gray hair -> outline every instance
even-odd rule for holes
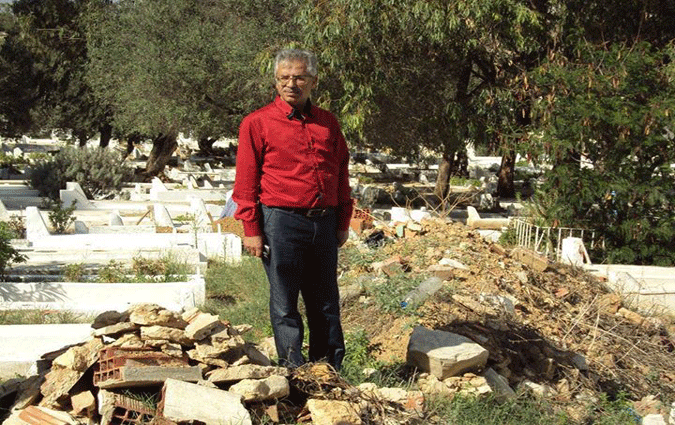
[[[309,51],[297,49],[283,49],[277,53],[275,61],[274,71],[276,75],[280,62],[293,61],[301,61],[305,63],[307,67],[307,73],[315,78],[318,74],[317,69],[317,59],[315,54]]]

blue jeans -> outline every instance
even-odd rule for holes
[[[280,365],[294,368],[305,363],[301,350],[304,332],[302,319],[298,309],[299,293],[303,297],[309,331],[309,362],[325,360],[339,371],[345,352],[344,340],[340,320],[340,310],[337,280],[337,253],[336,216],[334,212],[322,217],[308,217],[291,211],[262,205],[264,243],[269,246],[269,253],[262,258],[270,286],[270,316]]]

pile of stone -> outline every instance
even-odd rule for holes
[[[318,424],[360,424],[362,417],[370,416],[373,404],[386,403],[390,413],[404,412],[420,417],[424,399],[420,391],[380,388],[368,383],[361,389],[348,386],[328,364],[317,363],[304,366],[292,372],[285,368],[273,366],[269,359],[275,355],[272,350],[245,341],[241,335],[252,328],[247,325],[234,325],[194,308],[181,314],[153,304],[139,304],[122,313],[112,311],[101,314],[93,322],[91,340],[43,355],[38,367],[39,373],[33,377],[5,382],[0,388],[0,407],[10,409],[3,425],[49,424],[54,425],[94,424],[176,424],[193,423],[216,424],[252,424],[263,415],[275,422],[281,422],[277,408],[280,399],[288,400],[293,383],[301,386],[319,382],[319,392],[306,392],[295,419]]]
[[[5,393],[9,393],[12,383],[16,394],[10,417],[5,420],[5,425],[34,424],[139,424],[143,423],[170,424],[174,423],[241,424],[252,423],[245,403],[264,402],[285,397],[289,394],[288,369],[272,366],[268,356],[242,338],[242,334],[251,328],[246,325],[234,326],[213,315],[192,309],[180,314],[153,304],[139,304],[123,313],[107,312],[98,316],[92,325],[92,338],[87,342],[44,355],[41,362],[42,373],[28,379],[4,383]],[[158,403],[152,403],[147,394],[158,394]]]

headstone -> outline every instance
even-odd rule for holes
[[[232,198],[232,196],[233,190],[229,190],[226,194],[226,202],[224,207],[220,216],[220,218],[227,217],[233,217],[235,213],[237,208],[237,204],[236,203]]]
[[[50,233],[43,217],[37,207],[31,206],[27,207],[25,212],[26,216],[25,220],[26,230],[26,237],[29,241],[38,240],[50,236]]]
[[[110,213],[109,220],[109,226],[123,226],[124,224],[123,220],[118,210],[114,210]]]
[[[87,209],[91,209],[95,208],[94,204],[89,201],[81,187],[78,183],[74,182],[68,182],[65,190],[59,190],[60,199],[64,208],[69,208],[75,201],[75,206],[77,210]]]
[[[196,227],[200,228],[204,228],[206,227],[211,228],[211,218],[210,218],[203,199],[196,197],[190,197],[191,210],[194,215],[195,219],[195,223]]]
[[[9,220],[10,218],[10,216],[2,200],[0,200],[0,220],[5,221]]]
[[[168,190],[166,186],[164,184],[159,178],[155,177],[154,177],[151,182],[150,197],[153,201],[159,199],[157,194],[160,192],[167,192]]]
[[[590,260],[582,239],[574,237],[568,237],[563,239],[562,244],[561,262],[577,267],[580,267],[584,264],[590,264]]]
[[[169,213],[167,209],[163,204],[155,203],[153,206],[153,216],[156,226],[167,227],[174,227],[174,224]]]
[[[404,223],[411,219],[410,213],[409,212],[406,208],[400,207],[392,207],[391,210],[391,221],[394,222],[404,222]]]
[[[88,234],[89,230],[87,226],[84,221],[79,220],[75,220],[73,224],[74,226],[74,230],[76,234]]]

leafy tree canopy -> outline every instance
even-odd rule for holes
[[[257,55],[269,48],[269,40],[281,40],[285,10],[279,2],[265,1],[248,2],[241,0],[122,0],[111,4],[105,3],[91,10],[88,16],[89,79],[97,94],[113,105],[115,126],[125,133],[136,132],[149,135],[185,133],[199,139],[234,135],[243,116],[268,100],[271,93],[269,81],[260,78],[256,64]]]
[[[673,202],[675,175],[671,164],[675,163],[675,65],[670,59],[675,52],[672,43],[661,50],[645,42],[634,45],[614,44],[606,48],[587,43],[579,48],[577,57],[554,55],[531,75],[537,98],[534,111],[540,124],[538,136],[532,139],[533,145],[541,147],[545,156],[556,165],[548,175],[538,201],[548,224],[557,223],[567,226],[597,229],[604,236],[610,262],[675,265],[675,255],[670,248],[675,242],[675,206]]]

